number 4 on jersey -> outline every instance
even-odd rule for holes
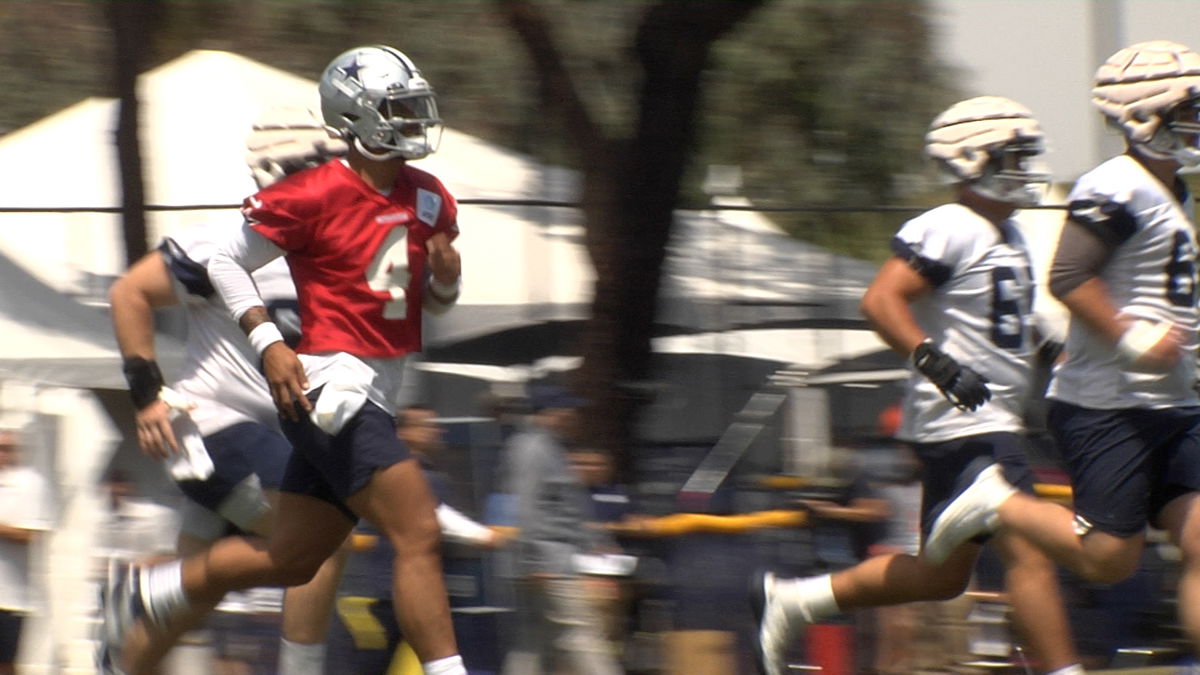
[[[383,311],[383,319],[405,319],[407,312],[407,299],[406,290],[411,278],[408,260],[407,227],[396,227],[390,232],[377,251],[366,271],[366,280],[372,290],[389,293],[390,300],[385,303]]]

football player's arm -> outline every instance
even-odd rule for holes
[[[902,258],[894,255],[885,262],[868,288],[861,302],[860,309],[872,328],[889,347],[904,357],[910,356],[916,347],[926,340],[927,336],[917,323],[911,311],[910,304],[932,291],[932,285]]]
[[[178,304],[170,272],[160,251],[152,251],[136,262],[110,287],[109,298],[115,337],[123,359],[123,368],[136,411],[136,428],[139,447],[147,455],[161,458],[180,451],[170,424],[170,407],[158,396],[164,383],[156,361],[154,309]]]
[[[427,262],[430,270],[430,274],[426,283],[426,292],[423,305],[424,310],[436,315],[444,313],[456,303],[460,294],[461,276],[461,256],[445,232],[440,231],[433,234],[426,243],[427,253]]]
[[[282,334],[270,318],[265,305],[251,276],[252,271],[283,255],[284,251],[246,224],[221,244],[208,263],[208,271],[212,284],[225,303],[231,314],[262,358],[262,367],[273,399],[280,414],[289,419],[298,420],[297,404],[306,412],[312,408],[304,393],[308,387],[306,374],[296,354],[285,344]]]
[[[1167,370],[1179,360],[1184,337],[1179,328],[1170,324],[1135,320],[1123,314],[1112,300],[1109,290],[1100,273],[1121,240],[1113,236],[1105,236],[1097,221],[1083,223],[1068,219],[1064,225],[1051,267],[1049,281],[1049,290],[1070,312],[1093,332],[1107,340],[1129,363],[1150,369]]]
[[[917,323],[911,311],[910,304],[932,291],[934,285],[930,278],[908,260],[898,255],[885,262],[861,300],[861,310],[876,333],[896,352],[908,358],[918,371],[937,386],[944,396],[958,408],[971,412],[991,398],[991,394],[985,383],[989,381],[969,366],[961,364],[934,344]]]

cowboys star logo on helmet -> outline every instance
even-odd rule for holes
[[[354,146],[365,157],[376,160],[386,160],[400,157],[410,160],[419,159],[436,151],[442,129],[433,90],[412,61],[400,51],[386,46],[367,46],[352,49],[336,57],[326,68],[318,85],[323,120],[330,132]]]
[[[956,103],[934,119],[925,138],[927,155],[936,161],[950,182],[968,184],[973,191],[991,199],[1021,206],[1030,206],[1039,203],[1050,176],[1036,160],[1045,150],[1045,139],[1039,124],[1027,108],[1009,99],[995,96],[981,96]]]
[[[1184,165],[1193,166],[1200,164],[1200,55],[1183,45],[1165,40],[1138,43],[1119,51],[1108,59],[1096,72],[1092,101],[1112,124],[1121,130],[1131,145],[1144,155],[1157,159],[1172,159]]]

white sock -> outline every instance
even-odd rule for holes
[[[181,567],[182,560],[173,561],[140,569],[140,588],[143,604],[149,616],[150,621],[159,626],[165,626],[174,618],[188,611],[190,605],[183,588]]]
[[[807,622],[815,622],[840,613],[832,588],[831,575],[826,574],[818,576],[792,579],[777,579],[774,586],[777,593],[777,599],[782,600],[782,606],[789,616],[798,617]]]
[[[1074,664],[1046,673],[1046,675],[1086,675],[1086,672],[1080,664]]]
[[[278,665],[278,671],[280,675],[323,675],[325,661],[326,647],[324,643],[308,644],[293,642],[285,638],[281,638]]]
[[[468,675],[462,659],[460,655],[454,655],[421,664],[424,675]]]

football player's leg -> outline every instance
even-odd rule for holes
[[[440,552],[441,536],[435,513],[436,501],[417,462],[395,434],[395,420],[390,413],[368,401],[342,428],[336,437],[328,435],[306,419],[295,422],[284,422],[284,430],[296,450],[291,463],[300,455],[312,462],[345,511],[369,520],[393,546],[395,553],[392,590],[397,619],[406,638],[412,645],[427,672],[466,675],[456,646],[443,577]]]
[[[1195,650],[1200,651],[1200,493],[1192,492],[1172,500],[1163,511],[1162,520],[1174,543],[1181,549],[1182,561],[1177,593],[1179,621]]]
[[[318,675],[324,671],[326,637],[347,555],[346,546],[341,546],[337,552],[323,563],[317,573],[308,583],[288,588],[285,593],[282,615],[281,641],[278,672],[282,675]]]
[[[1152,451],[1138,429],[1143,423],[1132,418],[1133,411],[1091,410],[1056,402],[1050,406],[1049,424],[1071,479],[1073,503],[1071,509],[1020,491],[997,510],[1001,529],[1010,529],[1031,542],[1055,561],[1091,581],[1113,583],[1128,578],[1138,567],[1145,538],[1143,533],[1149,516],[1148,496],[1154,479],[1148,460]],[[1158,423],[1163,430],[1169,419]]]
[[[1182,567],[1178,587],[1178,605],[1179,621],[1196,651],[1200,653],[1200,416],[1195,416],[1195,421],[1189,424],[1189,429],[1168,452],[1168,461],[1159,477],[1161,500],[1166,503],[1158,512],[1157,524],[1168,532],[1173,543],[1180,548],[1182,555]]]
[[[1078,663],[1078,656],[1073,645],[1070,626],[1060,591],[1056,566],[1047,556],[1026,540],[1012,533],[1002,533],[994,539],[996,549],[1005,565],[1005,580],[1015,626],[1037,662],[1043,665],[1046,671],[1055,671]]]
[[[396,552],[394,567],[393,598],[401,630],[423,663],[455,655],[457,651],[443,579],[440,552],[440,533],[435,514],[435,500],[416,460],[409,459],[376,471],[367,486],[347,500],[348,505],[378,528],[392,544]]]

